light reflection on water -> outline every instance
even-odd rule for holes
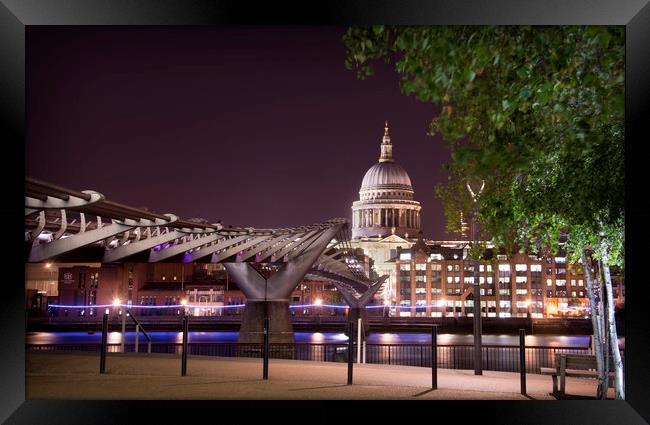
[[[101,343],[101,332],[95,332],[91,334],[84,332],[29,332],[26,337],[26,343],[31,344],[68,344]],[[526,339],[526,345],[534,346],[588,347],[590,337],[583,335],[528,335]],[[369,344],[431,344],[431,335],[426,333],[380,333],[372,332],[367,339]],[[343,332],[295,332],[295,340],[299,343],[346,343],[348,338]],[[195,343],[237,342],[239,332],[189,332],[188,341]],[[438,334],[438,344],[442,345],[463,344],[473,345],[473,334]],[[488,335],[484,334],[482,340],[483,344],[508,345],[517,346],[519,339],[518,335]],[[182,332],[148,332],[154,343],[182,343]],[[121,332],[110,332],[108,336],[108,343],[121,343]],[[135,340],[135,332],[126,332],[126,344],[132,344]],[[624,347],[624,336],[619,339],[621,347]],[[141,333],[140,338],[141,344],[145,339]]]

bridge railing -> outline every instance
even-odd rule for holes
[[[375,344],[367,343],[366,348],[366,363],[423,367],[431,367],[431,344]],[[345,343],[316,343],[270,344],[270,358],[275,358],[327,362],[347,362],[347,342]],[[239,357],[260,358],[262,354],[262,344],[227,343],[201,343],[188,343],[189,354],[198,356]],[[489,345],[482,345],[483,369],[492,371],[519,372],[519,346]],[[526,346],[526,373],[540,374],[540,367],[555,367],[555,353],[590,354],[590,348],[534,346]],[[448,369],[473,369],[473,345],[460,344],[448,345],[437,345],[438,367]],[[100,352],[100,344],[93,343],[83,344],[26,344],[27,351],[36,352],[62,351],[73,352],[81,351],[90,352]],[[151,353],[181,354],[182,343],[152,343]],[[111,342],[108,346],[108,353],[119,353],[121,344]],[[124,344],[125,352],[135,352],[135,344]],[[140,346],[138,352],[146,352],[146,347]],[[356,347],[353,354],[356,362],[357,351]],[[622,356],[625,350],[621,349]]]

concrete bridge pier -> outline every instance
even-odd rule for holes
[[[263,329],[264,319],[269,316],[269,327],[270,325],[269,340],[270,343],[295,343],[288,299],[279,301],[248,301],[243,314],[240,328],[239,343],[263,343],[264,336]]]

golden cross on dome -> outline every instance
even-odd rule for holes
[[[387,136],[388,134],[388,129],[389,129],[388,125],[388,121],[386,119],[385,124],[385,131],[384,136]]]

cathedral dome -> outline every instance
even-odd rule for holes
[[[366,173],[363,179],[360,191],[379,189],[398,189],[413,190],[412,188],[411,181],[406,171],[399,165],[394,162],[387,161],[374,164]]]
[[[420,229],[420,203],[414,200],[414,193],[409,175],[402,167],[394,162],[392,152],[392,145],[386,121],[381,146],[381,152],[378,163],[374,164],[365,174],[359,193],[360,197],[358,201],[352,202],[353,220],[352,239],[356,239],[364,237],[384,237],[391,234],[395,234],[404,238],[408,235],[416,235]]]

